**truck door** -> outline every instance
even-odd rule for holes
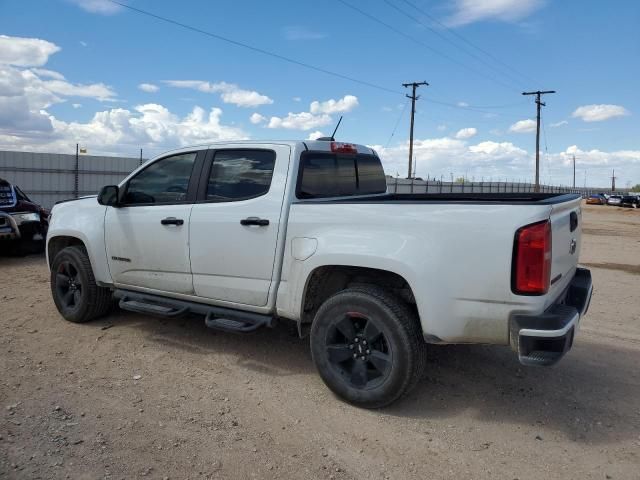
[[[110,272],[115,285],[125,287],[142,287],[163,292],[193,294],[193,287],[188,245],[189,220],[197,189],[198,176],[196,172],[206,156],[206,150],[176,154],[157,160],[131,178],[121,189],[121,207],[107,207],[105,218],[105,241]]]
[[[274,272],[277,240],[284,231],[280,223],[290,158],[290,147],[285,145],[266,144],[258,147],[244,148],[230,148],[211,150],[205,163],[198,195],[198,203],[194,205],[191,215],[190,234],[190,254],[195,295],[226,303],[260,306],[266,306]]]

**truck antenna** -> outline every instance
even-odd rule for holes
[[[335,141],[335,135],[341,123],[343,116],[340,116],[339,120],[331,136],[331,140],[334,141]]]

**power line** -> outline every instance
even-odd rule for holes
[[[407,106],[409,102],[408,103],[408,99],[404,104],[399,116],[398,117],[391,134],[384,148],[388,148],[389,144],[390,144],[392,139],[394,136],[398,126],[403,116]]]
[[[400,95],[404,95],[404,93],[398,90],[394,90],[386,87],[320,67],[290,58],[283,55],[228,38],[218,34],[204,30],[163,16],[122,3],[116,0],[106,0],[112,3],[134,12],[201,34],[240,47],[296,65],[365,86],[383,91]],[[471,111],[476,111],[480,113],[493,113],[483,111],[472,105],[464,106],[457,105],[453,103],[431,99],[430,102],[440,105]],[[510,105],[504,106],[489,106],[483,108],[506,108]]]
[[[393,3],[389,0],[383,0],[386,4],[401,14],[420,25],[426,28],[439,37],[467,54],[470,56],[501,75],[504,75],[522,86],[522,81],[516,78],[510,74],[498,69],[494,66],[485,61],[485,60],[474,53],[454,42],[437,30],[423,22],[418,18],[405,11]],[[412,6],[414,6],[408,2],[404,2]],[[503,83],[496,79],[498,81],[502,84]]]
[[[544,119],[542,114],[541,112],[541,116],[540,120],[542,127],[543,134],[543,138],[545,149],[545,160],[547,171],[548,176],[550,171],[550,166],[548,149],[547,140],[546,129]]]
[[[503,61],[484,49],[476,45],[465,37],[441,22],[427,12],[408,0],[400,0],[402,1],[416,10],[446,30],[451,34],[465,43],[479,51],[499,64],[515,73],[528,82],[539,83]]]
[[[484,73],[464,63],[458,61],[452,57],[435,49],[428,44],[396,28],[373,15],[351,4],[344,0],[336,0],[339,2],[375,22],[403,37],[419,45],[459,66],[479,75],[489,79],[511,90],[517,90],[516,88],[501,81],[492,76],[484,74]]]
[[[120,2],[115,0],[107,0],[110,2],[132,11],[198,33],[214,38],[221,41],[278,59],[286,62],[329,75],[383,91],[396,94],[402,94],[402,92],[333,71],[313,65],[273,52],[257,47],[214,33],[165,17]]]

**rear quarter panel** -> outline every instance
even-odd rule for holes
[[[442,203],[315,203],[297,202],[290,209],[282,275],[277,298],[278,315],[295,319],[300,319],[306,281],[316,268],[327,265],[359,266],[390,271],[402,276],[409,284],[415,296],[424,334],[438,341],[456,343],[464,342],[508,344],[508,320],[513,311],[539,313],[545,308],[546,298],[516,296],[511,291],[511,269],[514,234],[520,226],[549,218],[551,207],[547,205],[530,205]]]

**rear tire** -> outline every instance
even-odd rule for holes
[[[426,346],[418,320],[405,303],[383,289],[375,286],[364,285],[347,289],[332,296],[321,305],[313,322],[310,338],[313,361],[323,381],[335,394],[350,403],[367,408],[379,408],[393,403],[411,390],[422,377],[426,363]]]
[[[97,286],[86,250],[82,247],[76,246],[71,246],[63,249],[56,255],[52,263],[50,284],[54,302],[59,312],[66,320],[76,323],[84,323],[104,315],[108,312],[111,306],[112,295],[110,289]]]

